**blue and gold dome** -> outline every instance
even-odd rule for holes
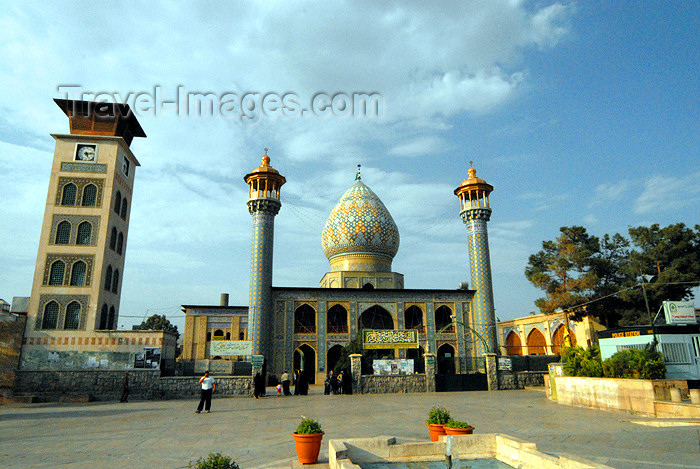
[[[358,178],[357,182],[344,194],[329,215],[322,233],[322,244],[323,250],[330,263],[332,271],[367,271],[390,272],[392,261],[398,250],[400,241],[398,229],[391,215],[377,195]]]

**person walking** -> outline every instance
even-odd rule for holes
[[[342,369],[337,377],[337,394],[344,394],[344,372]]]
[[[210,378],[209,371],[205,371],[203,376],[198,380],[201,385],[201,396],[199,404],[197,408],[196,413],[201,413],[203,407],[206,411],[206,413],[210,413],[212,393],[216,391],[216,382],[212,376]]]
[[[124,376],[123,383],[122,393],[121,395],[120,402],[124,403],[128,402],[127,397],[128,399],[129,391],[129,372],[127,371]]]
[[[288,396],[291,395],[290,388],[290,379],[287,370],[285,370],[281,378],[283,391],[284,396]]]
[[[265,394],[263,392],[264,390],[264,383],[262,375],[258,371],[253,378],[253,383],[254,397],[257,399]]]

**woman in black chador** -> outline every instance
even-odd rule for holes
[[[258,373],[256,373],[253,380],[254,392],[254,396],[257,400],[259,397],[264,395],[264,380],[261,375],[259,371]]]

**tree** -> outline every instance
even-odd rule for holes
[[[171,324],[165,315],[160,315],[154,314],[142,322],[138,327],[138,329],[143,330],[161,330],[172,333],[176,334],[176,339],[179,339],[180,335],[177,326]]]
[[[693,289],[700,284],[700,225],[696,225],[694,230],[681,223],[662,228],[657,224],[647,227],[628,228],[629,239],[620,234],[605,235],[600,239],[587,233],[585,228],[578,226],[560,228],[561,235],[556,240],[542,242],[543,250],[530,256],[525,275],[535,286],[545,291],[545,297],[535,301],[541,312],[548,313],[563,309],[574,313],[574,320],[586,315],[597,317],[608,327],[620,325],[650,324],[640,283],[644,275],[657,274],[657,278],[651,283],[645,283],[651,314],[655,314],[664,300],[685,300],[693,297]]]

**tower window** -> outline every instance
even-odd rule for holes
[[[452,319],[452,310],[448,307],[443,305],[438,308],[435,312],[435,326],[437,331],[448,333],[455,333],[454,325]]]
[[[61,285],[63,284],[65,269],[65,263],[60,260],[56,260],[51,266],[49,282],[49,285]]]
[[[109,291],[110,291],[111,287],[112,279],[112,267],[108,265],[105,275],[104,286],[104,290]]]
[[[68,244],[70,240],[71,225],[69,221],[64,221],[59,223],[57,227],[55,238],[55,244]]]
[[[113,227],[111,231],[110,241],[109,246],[111,250],[115,250],[116,246],[117,238],[117,231],[115,227]]]
[[[127,207],[128,205],[126,197],[124,198],[123,198],[121,206],[121,215],[120,215],[122,219],[126,220],[127,211]]]
[[[66,315],[65,320],[64,329],[78,329],[80,320],[80,310],[81,308],[79,302],[73,301],[67,306],[66,311]]]
[[[115,197],[114,207],[114,211],[116,214],[120,214],[121,203],[122,199],[120,190],[119,192],[118,190]]]
[[[303,304],[294,311],[294,333],[316,333],[316,312],[309,304]]]
[[[76,200],[77,188],[75,184],[69,183],[63,187],[62,199],[61,200],[61,205],[67,206],[71,206],[75,205]]]
[[[92,225],[88,222],[83,222],[79,224],[77,234],[76,244],[81,245],[86,245],[90,244],[91,240]]]
[[[117,254],[122,254],[124,237],[123,238],[123,234],[120,232],[118,235],[118,237],[116,246],[116,250]]]
[[[117,293],[119,284],[119,270],[115,269],[113,276],[112,291],[112,293]]]
[[[111,330],[112,329],[114,329],[115,317],[115,309],[112,305],[110,308],[107,323],[107,328]]]
[[[73,264],[71,269],[71,273],[70,286],[84,286],[86,278],[86,263],[82,261],[78,261]]]
[[[106,304],[103,304],[101,311],[99,327],[99,329],[103,330],[106,329],[107,325],[108,317],[108,308]]]
[[[83,190],[82,202],[82,206],[87,207],[92,207],[96,205],[97,187],[93,184],[88,184]]]
[[[44,311],[41,328],[44,329],[56,329],[58,320],[59,310],[59,304],[55,301],[51,301],[45,306]]]

